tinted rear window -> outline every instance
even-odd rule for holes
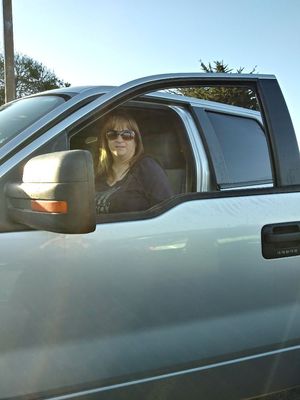
[[[267,142],[264,131],[261,125],[256,119],[212,112],[207,112],[219,142],[227,169],[228,182],[222,182],[223,186],[232,186],[236,185],[272,183],[272,174],[268,148]]]

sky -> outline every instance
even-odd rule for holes
[[[183,72],[200,72],[200,59],[205,63],[221,60],[231,68],[236,69],[243,66],[245,72],[250,72],[255,66],[258,73],[276,75],[286,100],[298,138],[300,138],[300,81],[299,77],[300,55],[300,0],[215,0],[210,2],[206,0],[32,0],[12,0],[14,39],[15,51],[25,54],[42,63],[51,70],[61,79],[74,85],[118,85],[140,77],[162,73]],[[0,48],[4,47],[1,39]]]

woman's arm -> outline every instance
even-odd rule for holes
[[[163,169],[155,160],[150,157],[146,156],[139,161],[138,171],[139,180],[143,188],[150,205],[150,207],[160,202],[173,196],[174,194],[171,185],[167,176]]]

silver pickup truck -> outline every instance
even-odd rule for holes
[[[218,74],[169,74],[139,79],[117,87],[98,87],[64,88],[35,95],[4,105],[0,112],[0,348],[0,399],[139,399],[205,399],[242,399],[282,390],[300,384],[300,162],[297,141],[285,102],[275,76],[265,75]],[[173,197],[145,211],[95,216],[94,170],[99,150],[99,132],[104,116],[119,108],[133,114],[141,127],[146,152],[159,161],[167,173],[175,193]],[[235,87],[255,93],[259,111],[180,95],[177,88],[190,87],[217,88]]]

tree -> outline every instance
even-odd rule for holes
[[[70,84],[60,79],[51,71],[39,62],[26,55],[16,54],[15,57],[15,67],[16,89],[16,96],[17,98],[43,91],[57,88],[70,86]],[[0,52],[0,104],[5,103],[4,65],[4,56]]]
[[[177,89],[177,93],[187,96],[199,98],[207,100],[215,101],[256,110],[260,109],[255,94],[252,89],[249,89],[234,87],[193,87],[189,88],[181,88]],[[214,61],[213,67],[210,62],[206,66],[200,59],[200,63],[202,72],[211,73],[232,73],[233,69],[229,68],[223,61]],[[244,72],[244,68],[239,67],[235,72],[240,74]],[[251,74],[256,72],[256,66],[248,73]]]

